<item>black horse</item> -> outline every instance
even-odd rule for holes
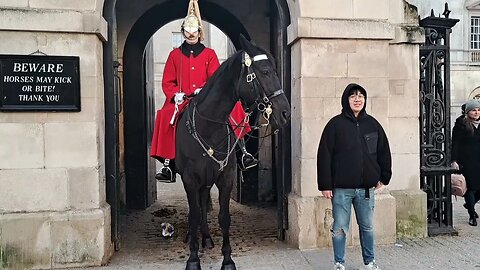
[[[229,270],[236,269],[235,264],[231,257],[231,249],[229,237],[229,231],[231,220],[229,210],[230,196],[237,170],[236,157],[234,150],[237,140],[233,132],[235,128],[242,128],[241,122],[237,127],[233,128],[227,124],[229,116],[236,102],[240,100],[247,114],[257,110],[271,126],[272,130],[277,130],[287,124],[290,118],[290,105],[283,91],[275,70],[275,64],[273,59],[267,52],[252,44],[241,35],[240,44],[244,50],[233,55],[223,63],[209,80],[200,93],[191,100],[187,108],[178,120],[176,135],[176,165],[178,172],[181,176],[188,200],[189,208],[189,231],[187,237],[190,243],[190,255],[186,266],[187,270],[201,269],[200,262],[198,255],[199,246],[197,235],[199,226],[202,237],[202,247],[213,248],[213,243],[207,224],[207,202],[211,187],[215,184],[219,191],[219,223],[223,236],[222,254],[224,257],[221,269]]]

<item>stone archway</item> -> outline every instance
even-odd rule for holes
[[[480,99],[480,87],[476,87],[469,95],[468,99]]]
[[[147,150],[151,141],[153,119],[149,118],[153,104],[147,104],[145,100],[152,100],[153,90],[145,91],[144,79],[146,75],[142,71],[144,51],[146,45],[152,35],[163,25],[173,20],[183,18],[187,6],[174,1],[170,1],[156,6],[145,13],[133,26],[126,40],[123,54],[124,76],[124,92],[125,152],[126,196],[126,203],[129,208],[144,208],[152,203],[152,190],[156,187],[151,182],[154,163],[149,157]],[[226,10],[219,6],[206,2],[202,7],[202,14],[204,19],[216,25],[226,25],[221,28],[231,39],[234,44],[238,44],[238,36],[232,33],[242,33],[249,36],[242,24]],[[224,16],[230,18],[224,23]]]
[[[116,5],[115,14],[112,19],[115,30],[113,38],[116,48],[110,50],[117,54],[122,65],[119,74],[123,81],[123,104],[125,147],[124,162],[120,153],[119,164],[125,163],[125,180],[121,177],[122,171],[115,177],[107,178],[107,195],[109,204],[121,204],[125,199],[119,198],[124,196],[120,190],[126,190],[126,202],[128,208],[144,209],[155,200],[155,182],[153,182],[154,164],[153,160],[148,157],[148,150],[153,122],[149,115],[153,115],[150,101],[152,96],[152,89],[146,89],[144,84],[145,78],[143,67],[144,50],[151,36],[162,26],[171,21],[184,17],[188,1],[182,4],[177,1],[166,0],[150,1],[133,5],[129,1],[107,1],[106,5]],[[201,3],[202,18],[220,28],[238,48],[238,40],[239,32],[251,38],[258,44],[265,48],[270,48],[272,53],[277,59],[278,71],[281,75],[286,93],[290,95],[290,52],[286,44],[287,40],[286,33],[290,18],[286,1],[279,0],[263,3],[263,8],[257,8],[252,14],[250,6],[257,5],[254,0],[250,0],[240,5],[237,1],[206,1]],[[272,167],[277,170],[270,174],[279,179],[276,189],[280,190],[281,194],[279,202],[280,215],[278,224],[281,228],[280,237],[284,235],[283,230],[286,225],[286,198],[285,193],[289,191],[291,170],[290,161],[290,129],[277,136],[272,144],[273,160]],[[115,87],[106,83],[106,100],[110,100],[110,104],[119,100],[114,97],[116,91],[107,91],[108,87]],[[117,207],[112,207],[112,224],[117,223],[118,213],[114,213],[114,208],[118,211]],[[116,145],[111,143],[115,139],[106,135],[106,145]],[[113,235],[118,234],[118,226],[112,225]],[[106,110],[106,119],[112,114],[112,110]],[[107,171],[107,175],[113,175],[113,166],[111,172]],[[247,23],[243,23],[242,19],[249,18]],[[254,14],[258,19],[250,19]],[[105,72],[106,82],[109,75]],[[120,135],[122,132],[122,125],[120,124]],[[104,59],[109,59],[107,54]]]

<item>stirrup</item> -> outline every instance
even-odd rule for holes
[[[156,173],[155,178],[156,178],[158,182],[171,183],[172,183],[176,182],[175,177],[176,172],[175,174],[168,166],[163,165],[162,168],[160,168],[159,172]]]
[[[243,154],[239,163],[239,166],[242,171],[245,171],[258,165],[258,160],[254,158],[251,154],[247,152],[248,153],[243,153]],[[248,160],[247,159],[251,162],[245,163],[244,161]]]

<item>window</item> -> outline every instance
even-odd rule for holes
[[[174,48],[178,48],[182,44],[184,39],[182,33],[180,32],[172,32],[172,47]],[[480,20],[480,17],[479,18]]]
[[[472,16],[471,19],[470,41],[471,58],[471,62],[480,62],[480,16]]]
[[[472,16],[471,19],[471,41],[470,39],[471,44],[470,48],[475,50],[476,49],[480,49],[480,17],[478,16]]]

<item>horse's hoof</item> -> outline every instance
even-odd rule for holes
[[[206,248],[210,249],[214,248],[214,243],[212,238],[210,237],[206,237],[208,238],[203,238],[202,241],[202,248]]]
[[[237,269],[234,263],[230,263],[232,264],[222,265],[221,270],[235,270]]]
[[[191,239],[190,234],[191,233],[187,233],[184,238],[183,241],[185,243],[189,243]]]
[[[185,270],[201,270],[200,262],[199,261],[193,262],[188,262],[187,260],[187,264]]]

